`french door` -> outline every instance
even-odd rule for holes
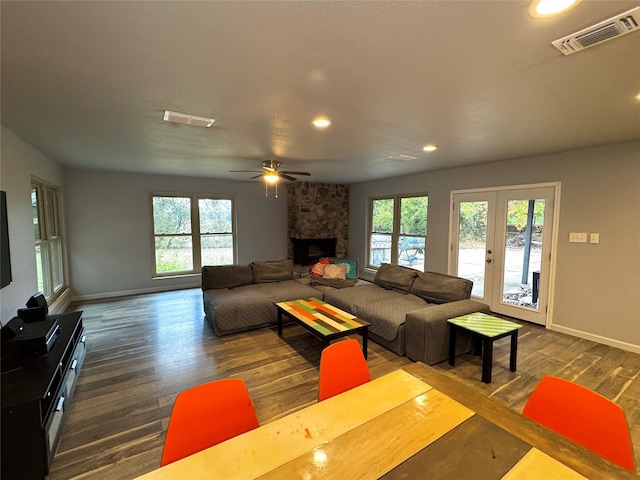
[[[551,251],[553,238],[554,206],[556,186],[534,186],[492,190],[452,192],[453,208],[451,238],[450,272],[473,281],[472,297],[487,303],[492,311],[543,325],[547,323],[550,284],[552,268]]]

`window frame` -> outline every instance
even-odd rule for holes
[[[426,227],[424,235],[420,234],[401,233],[401,214],[402,200],[412,198],[423,197],[427,197],[427,224],[428,222],[428,192],[420,192],[422,193],[401,194],[369,197],[368,202],[367,228],[366,241],[366,268],[377,271],[380,266],[373,263],[371,244],[372,244],[372,236],[378,234],[391,236],[390,256],[389,263],[399,266],[399,243],[401,237],[407,237],[423,239],[426,247],[427,229]],[[393,215],[392,228],[391,232],[377,232],[373,231],[373,224],[374,202],[382,200],[393,200]],[[415,270],[424,271],[426,266],[426,253],[424,257],[421,270],[417,269]],[[413,269],[413,266],[408,267]]]
[[[42,292],[49,304],[58,299],[68,287],[68,276],[66,260],[66,245],[62,227],[63,212],[62,207],[62,188],[35,177],[31,177],[31,192],[36,191],[35,206],[32,199],[32,208],[37,212],[38,226],[38,235],[36,239],[34,229],[34,249],[36,264],[36,276],[39,290],[42,284]],[[58,269],[54,268],[54,262],[58,263]],[[59,279],[54,278],[57,270]]]
[[[182,277],[201,274],[202,265],[202,237],[214,234],[231,236],[232,256],[232,263],[237,263],[236,207],[234,197],[212,194],[167,192],[151,192],[149,196],[151,245],[151,258],[152,278]],[[185,198],[190,200],[190,233],[178,234],[156,234],[154,219],[154,198]],[[166,272],[157,272],[156,237],[191,237],[192,269],[188,270],[177,270]],[[199,200],[225,200],[231,202],[231,232],[201,232]]]

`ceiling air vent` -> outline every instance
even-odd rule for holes
[[[636,7],[628,11],[567,36],[552,42],[552,44],[564,54],[569,55],[603,42],[635,31],[640,30],[640,7]]]

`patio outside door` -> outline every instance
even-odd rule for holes
[[[553,225],[555,186],[476,191],[453,194],[452,243],[450,269],[454,274],[474,281],[472,296],[488,304],[493,312],[499,313],[540,324],[546,325],[551,265],[551,245]]]

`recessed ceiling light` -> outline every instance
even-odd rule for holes
[[[182,113],[170,111],[165,110],[163,120],[170,122],[198,126],[207,127],[211,127],[215,120],[216,119],[211,118]]]
[[[529,8],[530,15],[537,18],[542,18],[562,13],[578,4],[581,0],[534,0]]]
[[[320,128],[326,128],[331,125],[332,122],[327,118],[323,117],[313,119],[312,123],[315,127]]]
[[[429,145],[425,145],[423,148],[423,151],[428,152],[432,152],[436,150],[437,150],[438,147],[436,145],[430,144]]]
[[[638,95],[635,95],[635,99],[640,101],[640,93],[636,94]]]

